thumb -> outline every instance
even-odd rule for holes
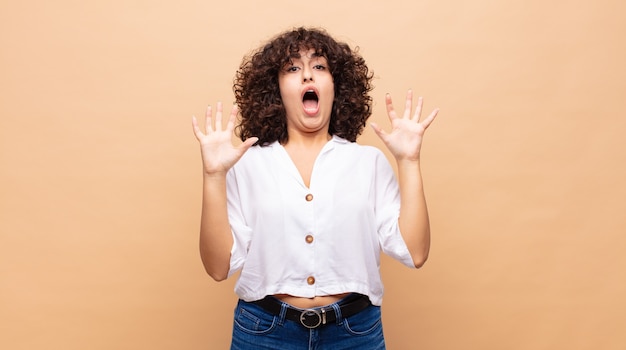
[[[258,137],[251,137],[247,139],[238,147],[242,150],[242,153],[246,152],[249,148],[255,144],[259,139]]]
[[[372,122],[370,125],[374,131],[381,140],[384,140],[386,136],[386,132],[382,129],[376,123]]]

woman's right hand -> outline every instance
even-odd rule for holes
[[[207,109],[205,119],[205,128],[204,132],[199,126],[196,118],[192,116],[192,124],[194,133],[200,144],[204,171],[206,175],[224,175],[243,155],[258,139],[257,137],[251,137],[247,139],[241,144],[237,146],[233,145],[232,140],[238,108],[234,105],[227,122],[225,129],[222,128],[222,102],[217,102],[217,112],[215,116],[215,127],[213,127],[213,119],[211,105]]]

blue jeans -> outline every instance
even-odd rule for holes
[[[372,305],[354,315],[347,318],[341,317],[339,309],[340,301],[328,306],[333,308],[337,314],[337,320],[314,329],[309,329],[295,321],[285,319],[285,309],[289,305],[283,302],[281,315],[273,315],[257,305],[239,300],[235,312],[231,350],[252,350],[256,349],[277,350],[374,350],[385,350],[385,344],[382,327],[380,307]]]

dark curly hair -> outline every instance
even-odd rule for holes
[[[299,27],[278,35],[256,51],[244,58],[235,76],[233,88],[236,101],[241,113],[241,120],[236,129],[239,137],[243,140],[255,136],[259,138],[257,144],[264,146],[276,141],[286,143],[288,139],[286,115],[279,89],[278,77],[280,70],[294,58],[298,58],[301,50],[315,50],[316,55],[325,57],[334,82],[334,98],[330,121],[329,133],[354,142],[363,130],[370,115],[372,99],[369,93],[373,87],[371,82],[373,77],[364,60],[358,52],[358,47],[353,50],[345,43],[336,41],[325,30]]]

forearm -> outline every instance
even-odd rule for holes
[[[419,268],[424,264],[428,257],[430,246],[430,228],[429,219],[425,196],[424,192],[419,160],[398,161],[398,174],[401,200],[401,204],[399,222],[399,228],[410,252],[415,266]]]
[[[203,182],[203,196],[199,245],[201,257],[205,269],[210,276],[217,281],[225,280],[228,274],[230,262],[230,253],[233,243],[230,225],[228,219],[226,189],[226,178],[224,174],[213,176],[205,174]]]

